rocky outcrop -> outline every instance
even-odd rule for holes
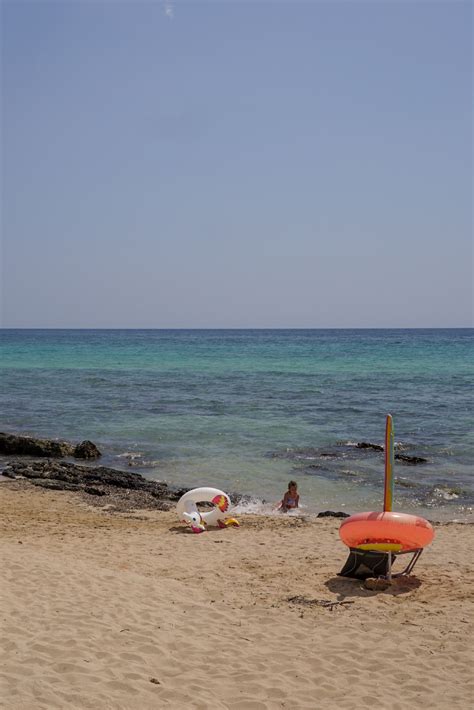
[[[76,446],[64,441],[58,441],[10,434],[0,433],[0,454],[19,456],[29,456],[55,458],[63,458],[69,456],[84,459],[95,459],[101,456],[99,449],[91,442],[86,440]]]
[[[426,463],[429,461],[426,458],[417,456],[412,456],[400,454],[395,454],[394,458],[405,463],[413,465]]]
[[[0,453],[7,455],[18,455],[39,456],[59,458],[73,455],[74,446],[64,441],[56,441],[16,435],[0,433]]]
[[[94,443],[88,440],[86,440],[78,444],[74,449],[73,456],[78,459],[97,459],[102,455],[100,451]]]
[[[11,461],[3,471],[3,475],[12,479],[27,479],[34,485],[49,489],[80,492],[94,505],[107,505],[114,511],[125,511],[144,508],[167,510],[189,489],[168,486],[165,482],[151,481],[136,473],[121,471],[101,466],[93,467],[63,461],[37,460],[35,461]]]
[[[356,445],[357,448],[362,449],[369,449],[377,451],[384,451],[384,447],[382,445],[370,443],[371,442],[358,442]]]
[[[273,452],[269,454],[272,458],[278,458],[304,462],[313,461],[318,461],[323,462],[325,466],[331,465],[332,460],[337,466],[338,460],[362,459],[367,456],[375,456],[379,452],[384,453],[384,445],[364,441],[354,443],[352,442],[340,442],[331,446],[326,446],[323,448],[306,447]],[[427,463],[428,459],[418,456],[411,456],[400,453],[395,453],[395,459],[407,464],[420,464]],[[399,450],[406,447],[398,443],[394,446]],[[306,464],[307,467],[311,466],[319,466],[316,462],[315,464]]]

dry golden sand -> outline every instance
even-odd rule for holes
[[[17,482],[0,485],[2,566],[0,704],[9,710],[37,710],[58,708],[131,709],[165,708],[231,710],[321,708],[468,708],[473,701],[471,638],[473,567],[469,562],[474,527],[466,525],[439,525],[434,544],[422,556],[412,577],[383,592],[367,591],[362,583],[336,577],[347,555],[337,535],[339,520],[241,516],[241,529],[214,530],[194,536],[170,513],[115,515],[87,507],[70,494],[40,490]],[[354,603],[329,608],[287,602],[292,597]]]

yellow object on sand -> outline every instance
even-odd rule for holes
[[[357,549],[366,550],[390,552],[399,552],[403,549],[403,545],[398,543],[377,543],[365,543],[357,545]]]
[[[229,518],[224,521],[225,526],[233,526],[240,527],[240,525],[238,521],[234,518]]]

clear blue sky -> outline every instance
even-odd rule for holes
[[[2,1],[3,327],[431,327],[472,325],[472,7],[470,2],[383,2],[162,2]]]

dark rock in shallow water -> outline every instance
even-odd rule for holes
[[[33,438],[32,437],[20,436],[10,434],[0,433],[0,453],[7,455],[24,455],[60,458],[73,455],[74,447],[67,442]]]
[[[9,455],[19,455],[36,456],[52,458],[62,458],[70,456],[83,459],[94,459],[100,457],[101,453],[94,443],[86,440],[76,446],[64,441],[58,441],[10,434],[0,433],[0,454]]]
[[[358,442],[356,445],[357,448],[362,449],[369,449],[377,451],[384,451],[384,447],[382,445],[370,443],[371,442]]]
[[[357,456],[362,456],[367,451],[384,451],[384,446],[368,442],[350,443],[340,442],[334,445],[326,445],[323,449],[308,447],[296,449],[288,449],[271,453],[271,458],[278,458],[301,461],[327,459],[325,460],[347,458]]]
[[[73,457],[81,459],[94,459],[98,458],[102,455],[100,451],[94,443],[88,440],[85,440],[76,446],[74,450]]]
[[[327,517],[342,518],[346,518],[351,516],[347,513],[343,512],[324,511],[319,513],[318,513],[317,517],[320,518]]]
[[[364,441],[355,443],[351,442],[338,442],[333,445],[327,445],[323,448],[303,447],[304,448],[287,449],[267,454],[273,458],[286,459],[298,461],[312,461],[338,459],[345,459],[362,458],[367,454],[374,452],[384,452],[384,446],[380,444]],[[409,456],[400,453],[396,453],[395,458],[406,463],[424,463],[428,461],[422,457],[414,456]],[[395,445],[395,449],[402,451],[408,448],[413,448],[413,445],[407,444],[400,444],[398,441]]]
[[[428,459],[422,457],[416,456],[411,456],[400,454],[395,454],[394,458],[397,460],[402,461],[402,462],[414,465],[416,464],[427,463]]]

